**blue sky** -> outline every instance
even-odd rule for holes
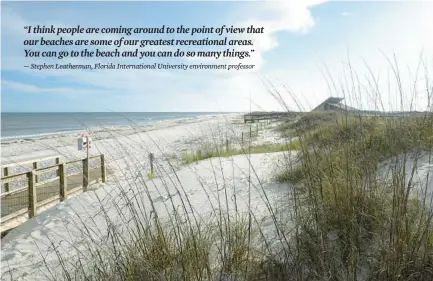
[[[410,82],[414,79],[420,56],[429,63],[430,74],[433,55],[433,38],[426,34],[433,34],[433,2],[395,1],[374,2],[370,1],[327,2],[318,1],[277,2],[60,2],[2,2],[1,42],[1,110],[26,112],[103,111],[248,111],[251,105],[253,110],[281,110],[281,106],[269,92],[260,78],[264,77],[274,85],[290,109],[310,109],[330,95],[345,96],[349,104],[363,108],[373,108],[396,109],[400,96],[395,88],[388,89],[387,78],[392,69],[387,59],[395,54],[398,59],[403,82]],[[121,59],[71,58],[60,60],[52,60],[45,58],[24,58],[23,40],[54,36],[25,34],[24,26],[37,24],[70,27],[78,25],[85,27],[151,27],[183,25],[189,27],[232,25],[242,27],[252,25],[265,27],[265,34],[240,37],[254,40],[254,56],[249,59],[212,59],[202,60],[154,58],[141,60]],[[255,71],[192,71],[174,70],[144,71],[96,70],[90,71],[68,70],[59,71],[51,70],[38,71],[23,67],[32,63],[66,63],[81,64],[108,61],[127,63],[149,63],[158,62],[181,63],[243,63],[256,65]],[[360,90],[353,90],[347,81],[349,71],[347,67],[349,61],[360,79],[369,75],[366,62],[381,85],[381,104],[367,81],[360,81]],[[409,87],[403,104],[412,104],[422,111],[427,104],[427,95],[422,87],[425,83],[422,70],[418,73],[419,93],[411,103],[414,96]],[[338,88],[337,93],[326,85],[331,79],[325,77],[328,70]],[[176,34],[176,38],[198,38],[212,37],[206,34],[194,36]],[[152,36],[134,35],[130,38],[144,39]],[[80,35],[80,38],[100,38],[93,35]],[[109,39],[117,39],[123,35],[109,35]],[[292,90],[292,94],[287,93],[287,86]],[[163,38],[170,35],[157,36]]]

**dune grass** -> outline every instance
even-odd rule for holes
[[[389,119],[373,117],[338,117],[334,115],[334,121],[327,118],[331,115],[324,115],[325,118],[320,128],[317,122],[312,124],[306,123],[298,128],[299,139],[303,142],[299,144],[305,154],[305,158],[314,158],[317,163],[322,166],[321,171],[326,167],[331,167],[329,161],[333,164],[332,169],[340,169],[346,159],[351,159],[351,169],[359,169],[360,173],[374,172],[381,161],[400,154],[423,151],[430,151],[433,147],[433,115],[428,115],[421,117],[398,119]],[[279,181],[292,181],[296,182],[305,177],[311,172],[306,161],[305,164],[276,176]],[[308,115],[304,118],[309,119]]]
[[[272,143],[253,146],[242,148],[236,148],[234,149],[230,148],[226,149],[213,146],[210,145],[206,146],[202,146],[203,150],[200,149],[195,152],[182,152],[182,160],[184,164],[188,164],[193,163],[198,161],[215,157],[229,157],[237,155],[246,154],[252,154],[267,153],[287,151],[296,150],[300,149],[300,144],[297,140],[286,143],[282,143],[278,144]]]
[[[338,115],[342,115],[336,112],[322,112],[318,111],[316,112],[309,112],[303,115],[300,119],[295,121],[291,120],[286,120],[277,126],[276,129],[280,132],[291,133],[298,131],[304,132],[306,130],[313,130],[318,127],[334,122]]]
[[[157,212],[148,193],[148,177],[139,178],[129,184],[138,186],[149,199],[150,206],[145,205],[137,196],[125,197],[130,215],[125,223],[126,233],[121,231],[107,218],[110,235],[97,247],[89,247],[90,254],[83,256],[72,270],[59,255],[59,262],[63,267],[63,275],[52,280],[90,280],[245,281],[308,281],[354,281],[426,281],[433,280],[433,208],[431,195],[428,190],[429,172],[424,179],[427,183],[419,184],[415,179],[418,160],[427,155],[429,165],[433,164],[433,117],[427,114],[416,118],[407,117],[394,119],[356,116],[339,113],[312,113],[304,116],[296,122],[286,122],[278,127],[277,131],[297,140],[283,144],[266,144],[254,146],[227,147],[223,145],[206,144],[182,155],[184,164],[214,157],[227,157],[240,154],[275,152],[297,150],[302,155],[299,165],[286,161],[282,171],[274,175],[278,181],[293,183],[288,191],[287,209],[276,209],[268,198],[264,196],[269,213],[267,217],[271,223],[263,225],[250,206],[247,212],[227,212],[224,206],[233,206],[237,210],[237,198],[218,197],[211,203],[213,211],[211,217],[201,217],[201,210],[194,211],[187,195],[178,202],[167,200],[168,215],[164,217]],[[383,176],[379,171],[387,160],[387,177]],[[271,228],[277,233],[270,238],[263,233]],[[90,234],[87,224],[83,222],[83,235]],[[266,193],[264,185],[250,186]],[[249,177],[257,176],[252,166]],[[137,165],[129,168],[134,171],[143,168]],[[165,181],[180,181],[176,176]],[[431,96],[430,87],[427,82],[427,95]],[[179,182],[179,192],[186,188]],[[107,212],[101,203],[101,212]],[[405,164],[416,163],[410,168]],[[121,198],[114,198],[117,205]],[[209,199],[216,195],[208,193]]]
[[[156,177],[156,175],[153,171],[153,173],[151,172],[150,171],[147,175],[149,179],[155,179]]]
[[[404,162],[411,157],[416,159],[422,153],[431,154],[433,139],[432,116],[413,118],[393,119],[332,115],[336,118],[332,122],[327,115],[323,123],[316,113],[314,123],[299,123],[292,127],[298,139],[291,148],[302,152],[302,162],[294,168],[287,166],[285,173],[276,175],[279,180],[296,182],[291,192],[291,210],[282,210],[292,223],[289,227],[274,216],[273,225],[279,234],[272,240],[265,238],[254,214],[231,214],[215,209],[215,218],[204,223],[196,221],[194,214],[185,218],[175,215],[168,221],[156,217],[150,221],[136,223],[142,225],[132,241],[123,241],[120,233],[118,238],[113,240],[111,247],[120,250],[111,256],[111,262],[94,259],[94,269],[84,274],[88,280],[240,280],[244,281],[267,280],[381,280],[433,280],[433,210],[428,198],[416,196],[413,190],[421,188],[421,194],[426,194],[422,187],[415,187],[414,171],[405,171]],[[288,150],[288,145],[264,145],[248,149],[256,153]],[[398,157],[389,166],[390,178],[383,178],[376,175],[381,162]],[[225,157],[248,152],[240,150],[207,155],[211,157]],[[402,154],[407,158],[401,161]]]
[[[292,126],[299,134],[302,150],[302,160],[301,164],[276,175],[277,181],[297,183],[297,190],[307,198],[301,201],[307,208],[300,208],[298,214],[300,242],[298,246],[303,263],[314,265],[313,280],[320,280],[321,276],[328,274],[337,280],[356,280],[362,276],[369,276],[365,280],[433,280],[433,231],[431,198],[425,198],[427,191],[427,182],[421,190],[421,197],[415,195],[415,169],[407,171],[406,162],[412,159],[415,163],[422,154],[431,156],[433,149],[433,115],[426,115],[422,117],[390,119],[374,117],[334,116],[314,114]],[[393,159],[388,168],[390,175],[388,179],[378,176],[379,165],[388,159]]]
[[[280,145],[271,143],[267,144],[253,145],[251,144],[260,134],[262,130],[267,124],[263,123],[247,124],[243,123],[243,119],[235,119],[235,121],[228,125],[229,128],[228,133],[224,138],[220,135],[212,133],[205,139],[197,143],[188,150],[182,152],[180,156],[182,164],[187,165],[198,161],[215,157],[228,157],[241,154],[246,154],[251,147],[253,154],[260,153],[290,150],[290,146],[283,144]],[[236,126],[232,126],[234,123]]]

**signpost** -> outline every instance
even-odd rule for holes
[[[88,187],[90,173],[89,172],[89,150],[91,147],[91,140],[92,142],[90,135],[86,132],[87,133],[82,133],[78,138],[78,150],[81,151],[86,148],[86,157],[83,161],[83,192],[87,191],[87,187]]]

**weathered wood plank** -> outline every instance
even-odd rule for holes
[[[27,160],[19,162],[17,162],[9,163],[1,166],[4,168],[9,168],[19,166],[21,166],[36,162],[41,163],[39,162],[55,159],[57,163],[58,160],[57,159],[60,159],[60,156],[58,155],[55,156],[52,156],[35,159]]]
[[[27,173],[28,181],[28,202],[29,218],[30,218],[34,217],[37,213],[36,214],[37,202],[37,195],[35,183],[36,179],[36,177],[35,172],[31,171]]]
[[[43,168],[38,168],[38,164],[35,165],[36,161],[28,161],[28,163],[33,163],[33,167],[38,169],[14,175],[8,175],[0,179],[3,184],[18,181],[26,181],[26,186],[0,194],[1,202],[1,218],[8,217],[14,213],[26,208],[30,217],[36,215],[36,206],[42,202],[56,196],[62,201],[66,199],[69,192],[75,188],[82,188],[85,192],[89,185],[99,181],[105,182],[107,174],[105,163],[105,159],[103,155],[99,155],[88,158],[92,160],[96,159],[100,161],[100,165],[95,168],[91,168],[86,163],[88,159],[82,159],[70,162],[74,163],[83,162],[83,168],[80,172],[68,175],[66,172],[67,163],[60,164],[59,158],[56,159],[56,165]],[[56,175],[45,180],[37,182],[36,177],[53,171],[57,171]]]
[[[28,203],[27,194],[28,190],[27,186],[4,196],[2,193],[1,198],[1,212],[2,222],[4,217],[22,209],[25,208],[27,209]],[[55,196],[59,196],[60,190],[60,180],[56,180],[58,181],[54,181],[36,186],[37,197],[39,202],[43,201],[51,197]],[[77,188],[82,188],[83,177],[82,173],[71,176],[66,174],[67,184],[65,187],[66,199],[71,190]],[[89,185],[97,181],[98,180],[102,181],[101,179],[100,168],[95,168],[90,171],[91,178]],[[107,174],[111,174],[109,170],[107,170]]]

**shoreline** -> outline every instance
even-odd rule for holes
[[[197,226],[218,217],[218,212],[230,215],[245,215],[253,213],[255,220],[252,225],[257,228],[270,243],[278,247],[278,231],[275,231],[275,221],[285,223],[289,232],[294,224],[287,213],[294,204],[284,199],[292,200],[291,184],[280,184],[275,182],[275,173],[295,166],[302,152],[296,150],[235,155],[228,157],[214,157],[184,166],[176,167],[170,162],[179,160],[172,153],[180,154],[185,150],[206,148],[207,141],[215,141],[224,147],[226,140],[234,141],[229,138],[252,128],[257,130],[257,136],[246,143],[250,146],[267,142],[278,143],[278,135],[275,130],[278,123],[269,124],[264,128],[254,125],[242,123],[240,118],[233,115],[232,117],[204,118],[188,122],[163,122],[164,126],[151,132],[139,132],[131,130],[133,135],[113,134],[108,138],[96,141],[95,145],[97,153],[107,153],[110,160],[105,162],[121,174],[116,172],[102,185],[56,205],[42,212],[35,218],[31,219],[15,229],[2,239],[3,263],[7,262],[7,267],[2,265],[2,271],[10,270],[4,276],[5,280],[13,280],[18,276],[26,280],[47,280],[47,269],[60,275],[63,271],[58,256],[71,265],[84,256],[77,255],[90,253],[89,245],[100,247],[110,234],[113,226],[128,241],[130,233],[134,231],[134,220],[129,220],[134,216],[142,221],[151,221],[153,212],[164,222],[168,223],[173,213],[184,219],[197,214]],[[410,162],[410,158],[405,158],[407,166],[405,170],[411,172],[413,167],[417,167],[414,178],[427,181],[414,181],[414,193],[422,190],[416,188],[427,186],[428,175],[431,171],[430,154],[426,154],[421,163]],[[147,153],[154,153],[156,161],[155,177],[148,176],[149,166]],[[132,202],[137,202],[144,211],[140,217],[128,208]],[[68,150],[73,154],[77,155],[74,139],[69,139]],[[54,251],[50,243],[53,236],[56,246],[67,240],[58,251]],[[377,178],[378,182],[392,180],[385,177],[391,174],[379,174]],[[55,144],[54,140],[42,140],[35,143]],[[19,145],[15,147],[31,148],[31,144]],[[363,215],[365,208],[360,205],[359,210]],[[86,244],[89,238],[97,243]],[[383,171],[389,171],[385,161]],[[56,150],[61,151],[67,148],[59,146]],[[86,264],[93,261],[89,254],[90,260],[84,260]],[[428,188],[424,196],[431,196]],[[287,141],[287,135],[283,135],[281,139]],[[46,268],[41,265],[45,263],[51,266]],[[44,253],[42,257],[34,253]],[[252,239],[253,250],[256,245]],[[80,227],[84,221],[86,227]],[[74,270],[72,265],[68,271]],[[279,221],[284,218],[288,221]]]
[[[150,129],[145,131],[147,131],[164,128],[164,126],[169,127],[169,126],[182,125],[182,123],[188,124],[188,121],[195,121],[199,122],[211,118],[219,118],[224,116],[228,117],[241,116],[242,113],[223,113],[219,114],[215,114],[203,115],[192,117],[170,119],[156,120],[151,121],[147,124],[114,125],[110,126],[103,126],[99,125],[95,127],[64,131],[36,134],[22,135],[14,136],[0,137],[0,143],[2,146],[5,145],[28,142],[33,142],[37,140],[49,139],[56,138],[76,136],[78,134],[86,131],[97,134],[109,131],[123,131],[138,129]]]
[[[93,237],[98,241],[102,241],[107,234],[98,199],[102,199],[115,221],[126,214],[117,214],[113,204],[130,202],[129,198],[138,194],[146,207],[153,204],[162,218],[168,219],[167,200],[175,200],[179,205],[185,196],[191,199],[192,206],[201,210],[204,216],[212,217],[214,201],[208,194],[224,193],[219,187],[227,183],[237,187],[228,189],[240,200],[238,204],[246,213],[249,208],[247,202],[249,191],[253,194],[255,212],[268,221],[266,202],[262,200],[259,186],[266,182],[267,189],[276,191],[270,197],[275,205],[285,193],[285,188],[271,182],[271,173],[280,167],[279,163],[285,159],[285,153],[254,154],[249,157],[238,155],[225,159],[216,158],[187,165],[182,164],[182,153],[192,151],[208,143],[222,143],[229,139],[234,146],[241,132],[251,131],[250,124],[244,124],[241,112],[226,114],[157,121],[148,126],[117,126],[93,131],[92,136],[93,142],[90,157],[96,154],[105,154],[106,168],[112,171],[105,184],[96,184],[87,192],[69,197],[66,201],[41,209],[37,216],[25,222],[9,232],[2,240],[2,263],[8,260],[8,268],[2,267],[2,271],[10,270],[11,274],[24,280],[46,280],[46,273],[40,265],[44,262],[40,256],[33,254],[41,250],[50,264],[56,262],[56,254],[45,247],[52,236],[64,241],[69,240],[68,235],[73,232],[75,237],[68,247],[59,250],[66,260],[75,261],[74,249],[86,252],[83,242],[86,237],[75,218],[81,217],[85,220],[95,219],[98,223],[95,229],[101,229],[101,237]],[[54,153],[62,157],[61,162],[85,157],[86,152],[77,150],[76,133],[61,133],[48,136],[39,136],[30,140],[16,139],[14,143],[2,144],[2,163],[25,161],[29,159],[41,158]],[[274,138],[268,139],[274,127],[270,125],[260,130],[262,137],[255,139],[250,143],[276,142]],[[146,176],[149,171],[149,153],[154,153],[156,178],[151,179]],[[252,164],[258,177],[252,180],[255,187],[251,192],[247,174]],[[180,193],[177,181],[185,187],[185,193]],[[150,198],[142,193],[144,186],[149,190]],[[220,166],[216,179],[212,167]],[[12,280],[11,275],[5,273],[4,280]],[[52,165],[49,163],[39,163],[41,167]],[[296,152],[290,152],[291,157],[296,157]],[[146,185],[141,185],[140,181],[146,181]],[[19,169],[27,168],[22,165]],[[72,223],[65,224],[65,220]]]
[[[94,145],[89,152],[91,157],[100,154],[106,154],[108,162],[112,162],[127,158],[127,156],[136,155],[147,159],[147,155],[141,156],[144,151],[152,151],[156,153],[161,157],[166,158],[166,155],[179,155],[183,151],[190,148],[191,144],[197,142],[197,139],[208,138],[208,130],[219,130],[215,126],[219,127],[226,126],[235,119],[240,118],[241,114],[228,114],[217,116],[204,116],[189,118],[165,120],[161,120],[147,126],[115,126],[90,132]],[[85,151],[77,151],[77,137],[79,132],[84,132],[84,130],[73,133],[69,132],[40,136],[36,136],[32,138],[19,138],[1,142],[1,148],[2,152],[1,159],[2,165],[58,155],[65,161],[71,161],[76,159],[85,157]],[[121,166],[125,165],[123,162]]]

